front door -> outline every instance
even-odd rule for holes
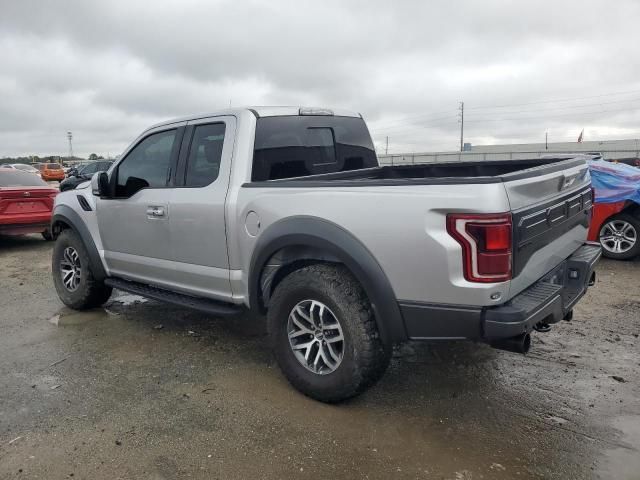
[[[169,221],[173,213],[170,208],[170,199],[173,188],[172,171],[174,173],[184,127],[178,126],[149,132],[130,149],[112,171],[110,181],[114,198],[102,198],[98,200],[96,211],[99,229],[104,251],[104,257],[111,275],[161,285],[173,270],[171,266],[172,251]]]

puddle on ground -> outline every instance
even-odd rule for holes
[[[612,425],[623,433],[620,441],[621,446],[604,452],[605,459],[599,471],[601,478],[614,478],[618,480],[637,480],[640,476],[640,453],[635,446],[640,445],[640,416],[635,416],[630,415],[618,417]]]
[[[108,304],[109,305],[115,303],[119,303],[123,305],[123,306],[127,306],[132,305],[136,303],[143,303],[148,301],[148,299],[144,297],[134,294],[122,293],[113,298]]]
[[[98,309],[82,311],[78,311],[65,307],[55,315],[49,319],[50,323],[57,326],[78,325],[94,321],[101,320],[107,317],[107,312],[103,309]]]
[[[122,293],[113,298],[102,308],[82,311],[78,311],[65,307],[55,315],[49,319],[49,322],[57,326],[74,325],[78,325],[97,320],[101,320],[110,315],[117,316],[121,313],[110,308],[110,307],[117,303],[119,308],[121,306],[127,306],[146,302],[149,300],[137,295]]]

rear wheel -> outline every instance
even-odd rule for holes
[[[607,220],[601,228],[599,235],[599,240],[602,247],[604,256],[615,259],[629,259],[634,257],[640,253],[640,240],[638,237],[640,233],[640,220],[632,215],[623,213],[614,216]]]
[[[324,402],[337,402],[357,395],[375,383],[384,373],[389,363],[391,351],[381,343],[368,299],[357,282],[344,267],[327,265],[312,265],[293,272],[278,285],[269,304],[268,323],[276,358],[281,369],[291,384],[306,395]]]
[[[80,310],[92,308],[99,306],[106,302],[111,295],[112,289],[94,278],[87,251],[80,237],[71,228],[61,232],[57,238],[53,249],[52,262],[52,271],[54,284],[59,297],[64,304],[74,309]]]

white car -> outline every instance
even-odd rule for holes
[[[41,178],[41,175],[39,171],[34,167],[30,165],[26,164],[22,164],[16,163],[18,164],[13,164],[3,165],[3,167],[8,168],[19,170],[29,173],[33,174]]]

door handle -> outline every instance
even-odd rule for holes
[[[151,218],[155,218],[164,217],[165,215],[165,208],[162,206],[148,206],[146,212],[148,217]]]

